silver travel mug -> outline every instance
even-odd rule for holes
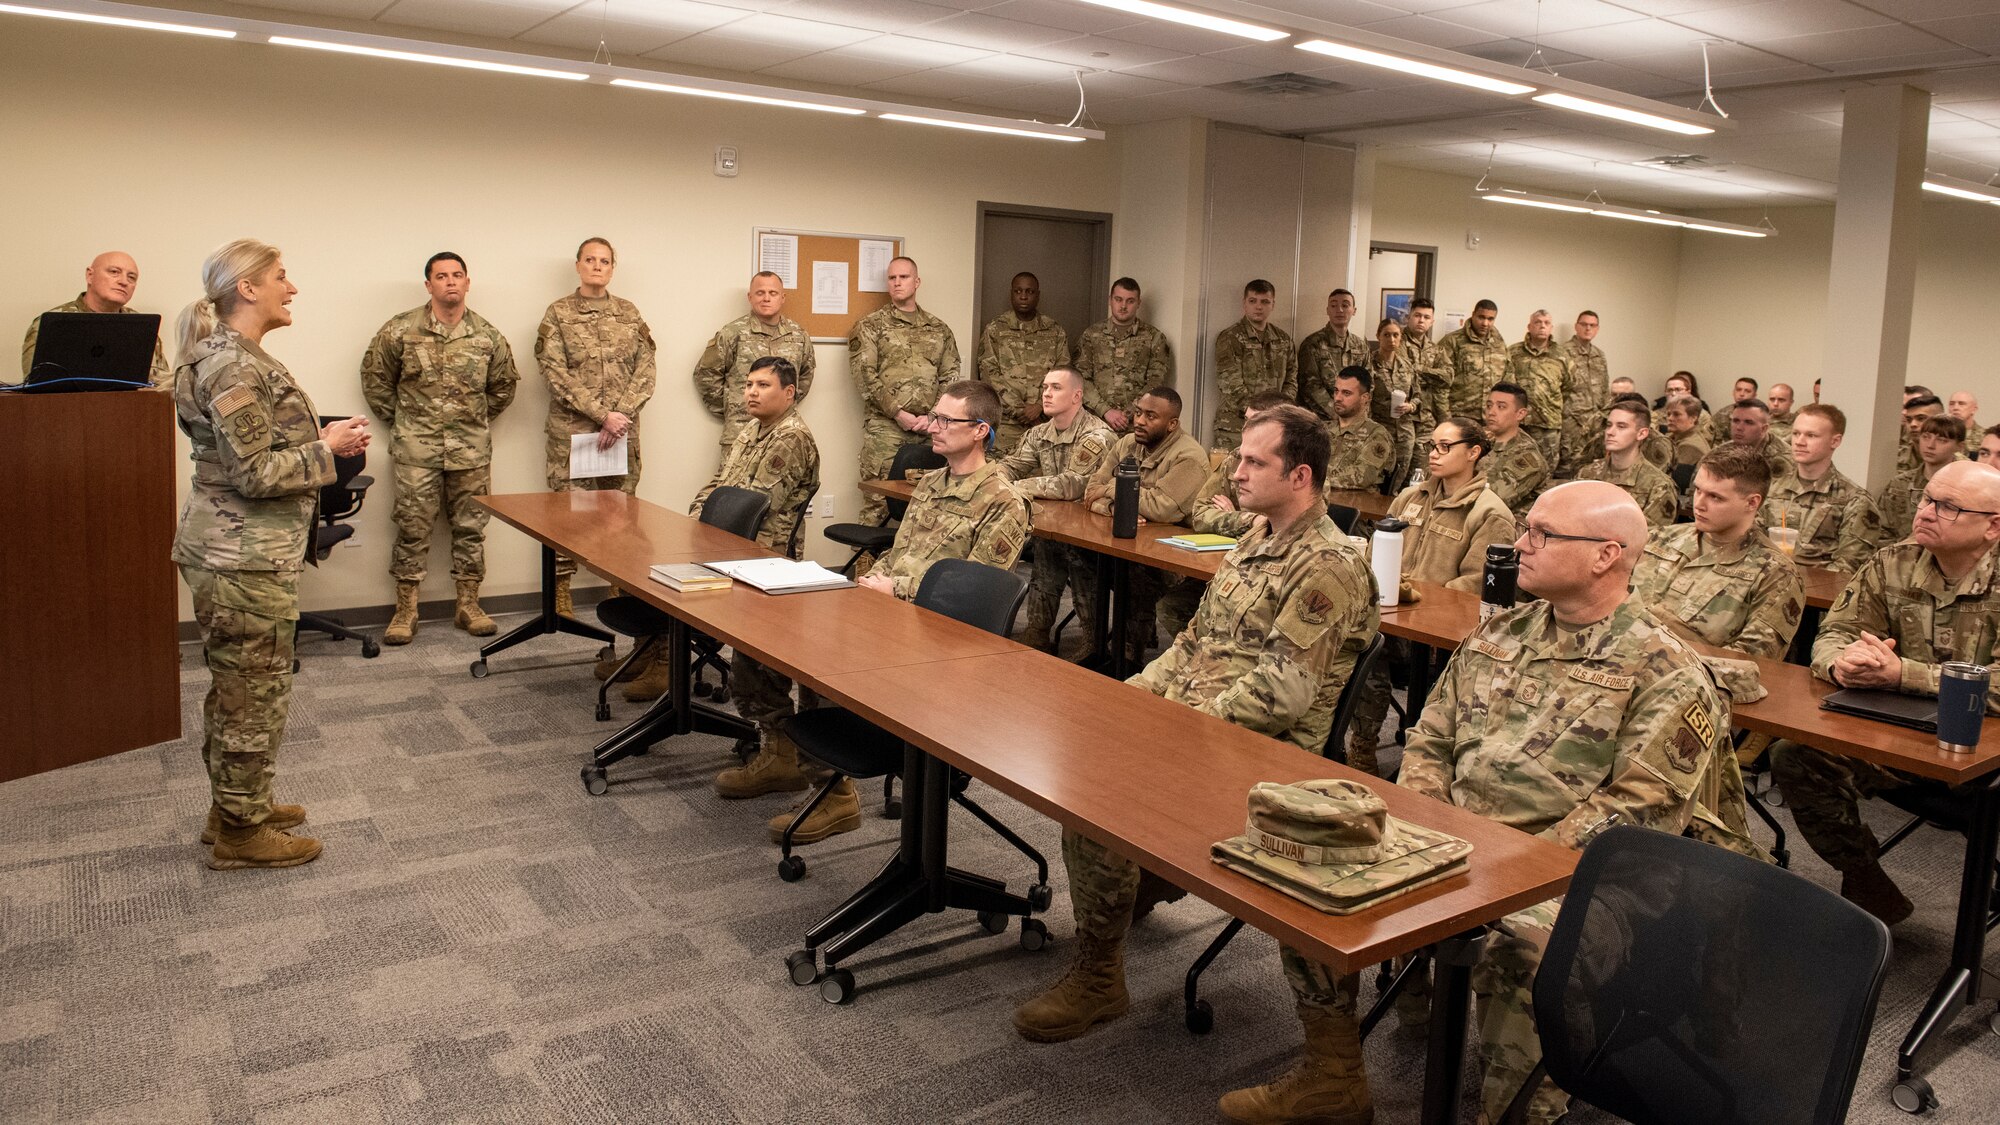
[[[1953,753],[1972,753],[1976,748],[1980,739],[1991,674],[1989,667],[1965,662],[1947,662],[1942,665],[1939,683],[1937,737],[1940,750]]]

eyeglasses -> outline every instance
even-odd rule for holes
[[[974,418],[960,418],[943,415],[936,412],[932,412],[925,416],[925,421],[930,427],[940,428],[953,423],[973,424],[982,420]]]
[[[1617,545],[1623,550],[1625,545],[1620,541],[1612,538],[1572,535],[1553,532],[1529,524],[1522,535],[1523,540],[1530,549],[1538,551],[1544,549],[1550,540],[1602,543],[1609,543]]]
[[[1465,438],[1452,441],[1441,441],[1433,440],[1426,443],[1426,447],[1439,455],[1448,454],[1455,446],[1470,444]]]
[[[1921,495],[1917,505],[1919,510],[1928,505],[1935,508],[1937,517],[1946,522],[1955,522],[1961,513],[1981,515],[2000,515],[2000,512],[1965,508],[1951,501],[1933,497],[1927,491]]]

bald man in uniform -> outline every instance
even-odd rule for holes
[[[129,304],[136,292],[140,271],[131,255],[118,251],[107,251],[96,256],[85,270],[85,290],[75,298],[47,311],[61,313],[130,313]],[[167,364],[161,344],[156,336],[150,370],[150,380],[156,388],[171,390],[173,383],[172,368]],[[29,374],[42,320],[38,314],[29,324],[22,348],[22,370],[24,378]]]

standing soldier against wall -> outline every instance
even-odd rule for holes
[[[389,319],[373,338],[361,361],[362,390],[371,410],[389,427],[396,485],[394,520],[397,534],[389,571],[396,584],[396,609],[382,639],[386,645],[408,644],[417,631],[418,595],[426,573],[432,530],[441,508],[450,525],[456,602],[454,623],[476,637],[492,635],[497,628],[477,602],[484,573],[483,537],[489,514],[474,501],[491,490],[491,424],[511,404],[519,380],[510,345],[500,331],[466,305],[471,280],[463,258],[447,250],[432,256],[425,265],[424,282],[429,302]]]
[[[1566,391],[1571,379],[1572,364],[1566,351],[1553,343],[1553,317],[1545,310],[1536,310],[1530,317],[1525,338],[1508,350],[1509,380],[1526,388],[1529,395],[1530,415],[1522,427],[1540,446],[1545,461],[1553,469],[1560,461]],[[1600,394],[1595,405],[1596,424],[1601,435],[1603,398]]]
[[[1012,279],[1009,310],[989,322],[981,333],[977,355],[978,378],[994,387],[1002,406],[997,432],[996,457],[1012,453],[1027,429],[1042,421],[1040,398],[1042,377],[1052,368],[1069,365],[1070,354],[1067,333],[1055,320],[1039,313],[1040,283],[1033,273],[1021,272]]]
[[[906,256],[891,260],[885,275],[891,304],[859,320],[849,341],[851,377],[865,404],[859,466],[860,481],[885,478],[900,446],[925,439],[925,417],[934,407],[942,387],[959,379],[960,355],[949,325],[921,308],[915,299],[922,282],[915,261]],[[882,498],[868,494],[863,498],[858,521],[868,525],[882,522],[887,508]]]
[[[1355,297],[1349,290],[1335,289],[1330,293],[1327,304],[1328,324],[1303,339],[1298,350],[1298,402],[1324,419],[1332,419],[1334,384],[1340,372],[1349,367],[1366,364],[1368,349],[1365,342],[1349,328],[1356,309]]]
[[[1605,353],[1594,344],[1601,323],[1595,311],[1585,310],[1577,315],[1571,338],[1561,347],[1571,364],[1570,378],[1565,387],[1558,476],[1572,476],[1575,469],[1604,455],[1603,439],[1610,392],[1610,381]]]
[[[608,289],[615,267],[615,251],[605,238],[590,238],[580,245],[576,261],[579,289],[549,305],[539,328],[534,353],[550,387],[546,456],[547,483],[552,491],[617,489],[635,495],[642,469],[638,413],[650,398],[656,381],[656,347],[648,326],[633,303],[610,295]],[[626,474],[572,480],[569,469],[572,436],[596,433],[599,449],[609,449],[622,437],[629,438]],[[577,566],[573,558],[557,555],[557,612],[572,615],[570,583]]]
[[[1156,327],[1140,319],[1141,291],[1138,281],[1123,276],[1112,284],[1108,318],[1085,329],[1078,341],[1074,365],[1085,382],[1084,408],[1103,419],[1116,433],[1129,430],[1135,401],[1147,387],[1174,384],[1173,357],[1165,335]]]
[[[812,384],[816,359],[810,335],[802,325],[782,315],[786,296],[778,274],[763,270],[752,277],[748,294],[750,311],[720,328],[709,340],[694,370],[694,383],[708,411],[723,422],[720,444],[725,458],[739,430],[750,421],[743,398],[748,371],[758,360],[771,356],[787,359],[796,373],[797,401],[804,400]]]
[[[1243,289],[1243,318],[1219,333],[1214,346],[1218,400],[1213,424],[1214,448],[1233,451],[1240,442],[1243,413],[1247,401],[1260,391],[1276,390],[1295,401],[1298,394],[1297,356],[1290,335],[1269,322],[1275,306],[1275,287],[1264,279],[1253,279]]]
[[[1497,327],[1497,304],[1489,299],[1480,299],[1462,327],[1448,334],[1438,343],[1433,376],[1444,393],[1432,396],[1432,405],[1437,417],[1463,416],[1476,418],[1482,416],[1488,391],[1496,383],[1509,380],[1509,350]]]

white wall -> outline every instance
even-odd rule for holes
[[[621,258],[612,291],[639,304],[660,343],[659,389],[643,416],[647,460],[640,496],[680,508],[715,468],[719,425],[700,407],[689,374],[709,333],[743,311],[754,225],[903,235],[926,280],[919,300],[953,326],[970,371],[975,207],[977,199],[1111,212],[1119,201],[1115,147],[1002,138],[613,89],[146,33],[11,20],[0,45],[0,146],[17,157],[0,183],[0,209],[11,215],[8,270],[0,274],[0,323],[18,324],[78,292],[83,266],[101,249],[129,250],[142,267],[135,307],[172,316],[197,295],[200,260],[224,240],[249,235],[279,244],[297,285],[296,324],[267,340],[324,413],[364,410],[356,370],[363,347],[386,318],[423,302],[419,276],[426,256],[445,247],[466,255],[474,282],[471,305],[507,333],[525,370],[518,400],[496,426],[495,491],[542,491],[546,387],[531,360],[535,327],[547,303],[574,288],[574,247],[586,235],[612,238]],[[370,451],[376,485],[354,541],[305,583],[306,608],[383,604],[390,600],[391,503],[386,440]],[[860,404],[847,376],[845,347],[821,345],[816,389],[803,408],[822,449],[823,494],[837,499],[836,519],[853,519]],[[536,551],[526,538],[496,522],[488,532],[489,593],[522,593],[537,586]],[[438,531],[426,597],[449,596],[445,533]],[[733,180],[711,175],[712,149],[722,143],[739,148],[742,174]],[[816,518],[806,542],[822,545]]]
[[[1436,302],[1441,323],[1467,315],[1476,301],[1487,297],[1499,304],[1499,327],[1508,342],[1522,339],[1530,312],[1547,307],[1555,318],[1558,338],[1567,338],[1576,314],[1587,307],[1599,313],[1603,327],[1597,343],[1606,351],[1611,375],[1631,377],[1652,394],[1674,368],[1674,296],[1681,267],[1680,231],[1484,202],[1472,195],[1473,179],[1382,165],[1376,169],[1371,238],[1378,241],[1438,246]],[[1477,250],[1466,249],[1468,230],[1481,236]]]

